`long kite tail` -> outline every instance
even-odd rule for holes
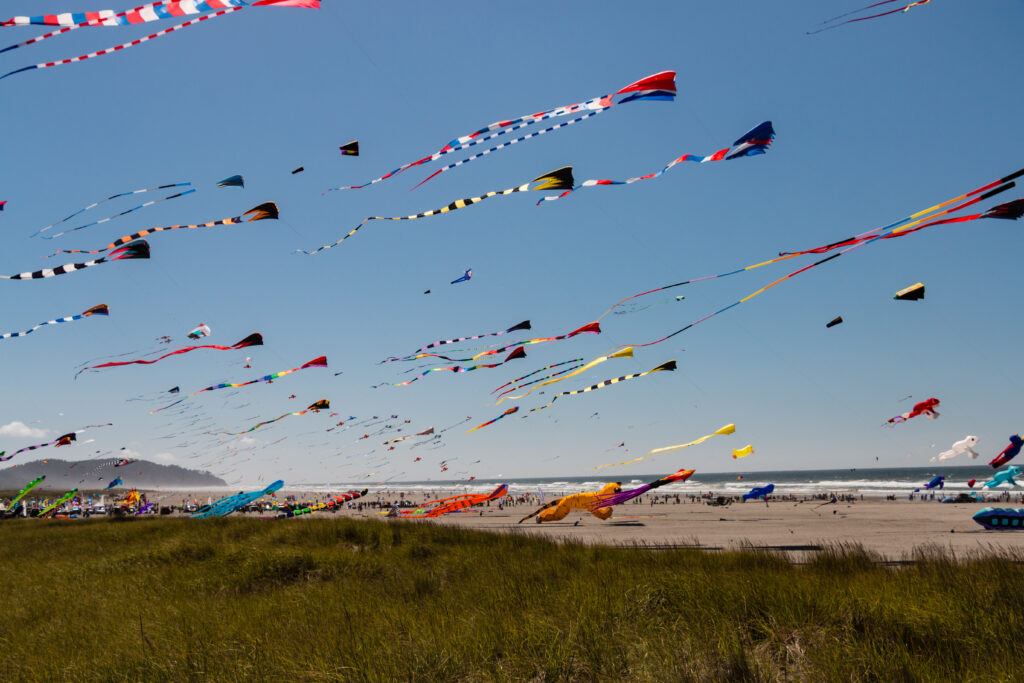
[[[55,268],[51,268],[11,275],[0,275],[0,279],[18,280],[43,279],[72,272],[104,263],[117,260],[138,259],[150,259],[150,251],[148,243],[144,240],[137,240],[115,250],[104,257],[87,262],[66,264]]]
[[[523,346],[518,346],[503,360],[499,362],[490,364],[479,364],[471,366],[447,366],[428,369],[410,380],[399,383],[383,383],[373,386],[376,388],[383,386],[407,386],[431,373],[441,371],[451,371],[455,373],[462,373],[484,368],[493,368],[498,367],[512,360],[527,357]]]
[[[528,412],[532,413],[550,407],[559,397],[576,395],[600,389],[621,382],[645,376],[658,371],[675,371],[677,365],[675,360],[671,360],[645,372],[632,374],[606,380],[594,385],[578,390],[563,392],[554,396],[550,402],[544,405],[533,408]]]
[[[420,353],[433,348],[491,336],[497,336],[507,334],[514,331],[525,330],[531,329],[531,325],[529,320],[525,320],[504,330],[496,332],[479,334],[465,337],[441,340],[436,341],[418,349],[416,353]],[[388,359],[391,360],[399,360],[397,359]]]
[[[498,400],[497,405],[507,399],[512,400],[516,400],[527,397],[535,390],[539,388],[563,381],[572,377],[580,374],[608,360],[615,358],[633,358],[633,348],[626,348],[608,355],[600,357],[587,363],[570,373],[557,379],[551,379],[537,385],[526,393],[519,396],[505,396]]]
[[[647,175],[624,180],[592,179],[583,181],[580,185],[555,196],[545,197],[538,201],[537,206],[544,202],[558,200],[581,188],[631,184],[639,181],[658,178],[676,165],[686,162],[704,163],[765,154],[774,140],[775,134],[771,121],[765,121],[746,133],[734,142],[731,146],[706,156],[702,155],[685,154],[673,160],[660,170]]]
[[[509,386],[543,371],[571,363],[576,363],[582,361],[584,358],[575,358],[540,368],[532,372],[509,381],[492,391],[492,394],[496,393],[508,386]]]
[[[279,214],[277,205],[273,202],[265,202],[249,210],[238,216],[222,219],[201,224],[196,224],[165,226],[150,228],[120,238],[103,248],[91,251],[79,250],[60,250],[50,255],[54,256],[64,253],[79,253],[92,254],[101,253],[121,246],[125,244],[157,232],[181,229],[193,229],[223,225],[231,225],[268,219],[277,219]]]
[[[245,6],[238,6],[210,13],[138,39],[109,48],[71,58],[50,62],[46,62],[28,66],[12,71],[0,76],[0,80],[16,74],[36,69],[40,69],[84,61],[96,57],[117,52],[141,44],[206,20],[224,15],[241,9]]]
[[[567,369],[546,375],[534,380],[517,385],[506,390],[499,394],[499,398],[504,396],[509,393],[519,390],[532,385],[564,374],[572,371],[582,366],[582,363],[571,366]]]
[[[371,216],[366,218],[351,230],[333,243],[323,245],[311,251],[299,249],[295,252],[309,255],[313,255],[336,246],[355,234],[362,227],[372,220],[387,220],[398,221],[411,220],[443,214],[475,204],[495,196],[504,196],[519,192],[549,190],[560,190],[571,188],[573,183],[572,166],[566,166],[537,177],[531,181],[518,186],[498,191],[491,191],[479,196],[464,198],[456,200],[444,207],[406,216]]]
[[[632,464],[649,458],[655,456],[676,451],[700,444],[718,435],[729,435],[735,433],[735,424],[730,423],[710,434],[701,437],[693,441],[687,443],[653,449],[643,456],[622,462],[605,464],[594,467],[590,469],[601,469],[606,467]]]
[[[507,410],[496,418],[492,419],[466,431],[467,434],[478,430],[488,426],[510,415],[516,413],[520,408],[516,406]]]
[[[82,313],[75,315],[40,323],[25,331],[0,334],[0,340],[16,337],[25,336],[46,325],[65,323],[77,320],[94,315],[109,315],[109,310],[106,304],[99,304],[88,309]]]
[[[152,364],[171,356],[187,353],[199,349],[230,350],[236,350],[253,346],[263,345],[263,338],[261,334],[257,332],[249,335],[245,338],[233,345],[228,346],[222,345],[200,345],[187,347],[169,352],[162,355],[157,358],[149,360],[142,359],[127,361],[115,362],[111,362],[90,366],[84,369],[88,370],[122,366],[136,364]]]
[[[39,235],[45,239],[55,239],[79,230],[105,223],[133,212],[137,210],[151,206],[158,203],[187,195],[196,191],[195,189],[189,189],[163,198],[152,200],[105,218],[57,233],[50,235]]]
[[[812,31],[807,32],[807,35],[812,35],[848,24],[877,18],[900,12],[907,12],[911,8],[915,6],[928,4],[931,0],[918,0],[898,8],[862,17],[852,19]],[[882,5],[898,1],[896,0],[885,0],[865,7],[833,18],[822,23],[830,23],[844,17]]]
[[[30,236],[36,236],[81,214],[109,201],[131,195],[166,189],[191,186],[191,182],[185,182],[181,183],[175,183],[118,193],[88,205],[76,211],[62,219],[40,229]]]

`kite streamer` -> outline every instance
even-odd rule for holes
[[[75,315],[40,323],[25,331],[0,334],[0,340],[28,335],[43,326],[70,322],[94,315],[100,315],[107,316],[109,312],[107,304],[99,304],[88,309],[80,314]]]
[[[542,343],[567,339],[583,333],[601,334],[600,323],[592,322],[565,334],[553,337],[537,338],[517,341],[480,353],[468,358],[458,359],[436,354],[418,354],[402,358],[389,358],[385,362],[398,360],[409,361],[430,357],[457,362],[463,362],[474,361],[485,356],[499,354],[519,346],[529,346]]]
[[[227,383],[216,384],[193,392],[169,405],[149,412],[156,413],[179,404],[188,399],[200,393],[225,388],[236,388],[245,386],[260,382],[269,382],[294,372],[313,367],[328,367],[326,356],[321,356],[295,368],[275,373],[268,375],[249,381],[237,384]]]
[[[608,495],[599,496],[597,501],[594,507],[610,507],[627,502],[653,489],[672,483],[681,483],[686,481],[695,473],[695,469],[688,469],[682,468],[676,472],[634,489]]]
[[[116,14],[109,10],[94,12],[33,16],[35,17],[17,16],[0,23],[1,26],[46,25],[62,26],[62,28],[27,41],[4,48],[1,52],[25,46],[86,26],[113,26],[142,23],[173,17],[202,14],[196,18],[149,35],[117,46],[67,59],[27,66],[5,74],[1,78],[31,70],[78,62],[123,50],[212,18],[231,13],[249,6],[242,0],[169,0],[145,5]],[[260,0],[250,6],[264,6],[319,8],[319,0]]]
[[[169,352],[151,360],[146,360],[142,359],[136,360],[116,362],[110,362],[87,367],[83,370],[97,369],[122,366],[136,364],[152,364],[171,356],[187,353],[199,349],[232,350],[236,350],[253,346],[263,345],[263,338],[261,334],[257,332],[249,335],[245,338],[235,344],[230,346],[216,345],[200,345],[187,347]]]
[[[17,504],[30,492],[44,481],[46,477],[45,475],[41,475],[41,476],[27,484],[11,501],[7,507],[8,511],[13,512],[15,509]]]
[[[883,0],[853,11],[842,14],[822,22],[822,24],[832,24],[813,31],[807,32],[807,35],[812,35],[848,24],[881,17],[900,12],[907,13],[912,7],[927,4],[932,0],[918,0],[901,7],[862,17],[851,19],[838,23],[833,23],[843,18],[884,5],[899,1],[900,0]]]
[[[728,424],[719,429],[714,432],[687,443],[659,448],[649,451],[646,455],[627,461],[596,466],[590,469],[599,469],[612,466],[618,466],[630,464],[644,460],[648,458],[679,450],[702,443],[718,435],[729,435],[735,433],[735,424]]]
[[[573,183],[572,166],[566,166],[537,177],[530,181],[519,186],[498,191],[491,191],[483,195],[455,200],[446,206],[407,216],[371,216],[366,218],[355,227],[335,242],[321,246],[311,251],[301,250],[295,250],[299,253],[313,255],[327,249],[333,248],[353,235],[364,225],[370,221],[377,220],[412,220],[446,213],[463,208],[495,196],[502,196],[526,191],[561,190],[572,188]]]
[[[36,236],[71,219],[76,216],[109,201],[123,197],[153,191],[174,188],[191,186],[190,182],[176,183],[140,189],[115,194],[80,209],[62,219],[40,229],[30,236]],[[144,206],[148,206],[150,203],[146,203],[129,211],[133,211]],[[188,192],[184,192],[173,196],[179,196]]]
[[[134,234],[122,237],[103,248],[91,251],[81,250],[60,250],[50,255],[55,256],[62,253],[76,253],[95,254],[110,250],[132,241],[156,232],[181,229],[192,229],[225,225],[231,225],[268,219],[277,219],[279,214],[277,205],[273,202],[267,202],[254,207],[238,216],[199,224],[165,226],[146,229]]]
[[[418,349],[416,353],[420,353],[429,349],[450,344],[459,343],[465,341],[478,339],[490,336],[497,336],[507,334],[514,331],[531,329],[530,321],[526,320],[502,331],[457,338],[436,341]],[[415,358],[415,355],[400,358],[396,357],[392,357],[381,362],[390,362],[400,360],[411,360]]]
[[[644,78],[624,87],[613,94],[594,98],[581,103],[564,106],[541,112],[495,122],[468,135],[462,136],[451,141],[435,153],[415,161],[409,162],[381,176],[360,185],[338,187],[333,190],[360,189],[395,176],[413,167],[428,163],[444,156],[488,141],[497,137],[552,118],[587,112],[573,120],[517,139],[485,151],[435,173],[431,176],[503,148],[588,118],[621,103],[642,100],[672,100],[676,97],[675,71],[665,71]]]
[[[765,121],[746,133],[737,140],[731,146],[706,156],[687,154],[677,157],[661,170],[644,176],[636,177],[620,181],[603,179],[586,180],[579,185],[553,197],[545,197],[538,201],[537,205],[547,201],[552,201],[560,199],[582,188],[591,187],[631,184],[643,180],[658,178],[676,165],[685,162],[704,163],[765,154],[776,136],[771,121]]]
[[[582,366],[582,363],[581,363],[564,370],[547,375],[532,381],[523,383],[508,389],[501,393],[499,397],[512,392],[551,378],[559,376],[572,371]]]
[[[12,275],[0,275],[0,279],[18,280],[43,279],[62,274],[71,273],[86,268],[117,260],[140,259],[150,259],[150,251],[148,243],[144,240],[138,240],[113,251],[109,254],[101,258],[81,263],[66,264],[52,269],[44,269]]]
[[[516,400],[530,395],[535,389],[559,382],[582,373],[612,358],[633,358],[633,348],[626,348],[614,353],[593,360],[574,371],[560,378],[546,381],[536,386],[525,394],[518,396],[507,396],[503,397],[496,402],[499,404],[505,399]]]
[[[537,407],[530,410],[530,413],[550,407],[560,396],[570,396],[585,393],[606,387],[620,382],[645,376],[658,371],[672,371],[676,370],[676,360],[671,360],[646,372],[632,374],[606,380],[594,385],[578,390],[563,392],[554,396],[550,402],[542,406]]]
[[[58,437],[54,440],[49,442],[24,447],[14,452],[9,455],[5,455],[3,451],[0,451],[0,462],[8,461],[20,453],[34,450],[50,446],[58,447],[70,445],[73,442],[77,441],[77,435],[91,428],[96,428],[108,426],[112,426],[112,422],[107,424],[90,425]]]
[[[67,230],[50,235],[39,235],[45,239],[55,239],[79,230],[105,223],[143,208],[168,200],[181,197],[197,191],[194,188],[162,198],[149,201],[111,216]]]
[[[670,303],[676,303],[685,300],[685,296],[676,296],[673,298],[643,306],[635,306],[629,310],[613,311],[614,314],[619,315],[624,315],[639,312],[653,307]]]
[[[219,432],[230,435],[239,435],[249,433],[257,429],[262,426],[276,422],[289,416],[296,416],[305,414],[309,412],[318,412],[322,410],[330,409],[330,403],[328,399],[322,399],[308,406],[305,410],[295,412],[287,413],[279,417],[259,423],[249,429],[234,433],[230,432]]]
[[[521,346],[517,346],[503,361],[491,364],[480,364],[468,367],[458,366],[449,366],[432,368],[425,371],[410,380],[399,383],[384,383],[375,385],[374,389],[383,386],[407,386],[430,373],[447,370],[456,373],[468,372],[483,368],[493,368],[498,367],[512,360],[526,357],[525,349]]]
[[[516,383],[543,371],[571,363],[576,363],[582,361],[584,358],[575,358],[540,368],[532,372],[512,380],[500,386],[491,392],[493,394],[508,386]]]
[[[516,406],[507,410],[497,417],[481,424],[465,432],[467,434],[488,426],[510,415],[516,413],[520,408]]]

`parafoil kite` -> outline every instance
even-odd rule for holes
[[[265,202],[237,216],[199,224],[165,226],[150,228],[119,238],[105,247],[97,250],[60,250],[50,255],[55,256],[62,253],[77,253],[94,254],[118,248],[125,244],[157,232],[184,229],[193,229],[223,225],[231,225],[268,219],[278,219],[278,206],[273,202]]]
[[[753,454],[754,450],[753,446],[748,444],[748,445],[738,449],[733,449],[732,454],[732,458],[735,459],[746,457]]]
[[[27,66],[3,75],[0,79],[22,72],[73,63],[120,51],[213,18],[231,13],[249,6],[244,0],[162,0],[118,13],[108,10],[92,12],[34,16],[17,16],[1,22],[0,26],[14,26],[37,25],[58,26],[62,28],[0,50],[2,52],[25,46],[83,27],[116,26],[139,24],[167,18],[198,14],[202,16],[120,45],[74,57]],[[319,8],[319,0],[259,0],[250,6],[265,6]]]
[[[12,275],[0,275],[0,279],[19,280],[44,279],[63,274],[70,273],[107,262],[119,260],[140,259],[150,259],[150,251],[148,243],[144,240],[137,240],[117,249],[115,249],[105,256],[97,259],[81,263],[72,263],[53,268],[44,269]]]
[[[596,390],[624,381],[642,377],[660,371],[676,371],[677,365],[675,360],[671,360],[645,372],[636,373],[605,380],[597,384],[581,389],[563,392],[555,395],[550,402],[544,405],[533,408],[528,412],[534,412],[548,408],[560,397],[576,395]]]
[[[276,516],[277,519],[289,518],[324,511],[332,510],[345,503],[359,498],[364,496],[368,493],[368,489],[359,490],[355,490],[344,493],[327,502],[303,507],[297,507]]]
[[[400,516],[404,518],[431,518],[438,517],[505,497],[508,493],[508,484],[501,484],[490,493],[480,494],[462,494],[442,499],[427,501],[413,511],[401,511]]]
[[[199,339],[203,337],[211,335],[211,329],[204,323],[202,323],[187,334],[188,338],[191,339]]]
[[[69,220],[74,217],[105,203],[122,197],[159,190],[181,187],[191,186],[190,182],[175,183],[147,188],[143,188],[115,194],[84,207],[76,211],[62,219],[40,229],[31,235],[34,237],[55,227]],[[94,222],[88,225],[97,224],[112,219],[108,218],[101,221]],[[136,209],[132,209],[117,215],[120,216]],[[147,206],[151,204],[145,204],[141,206]],[[74,230],[81,229],[76,227]]]
[[[900,12],[904,13],[909,11],[913,7],[927,4],[932,0],[916,0],[898,8],[884,11],[866,16],[850,19],[837,23],[838,20],[878,7],[900,1],[901,0],[882,0],[856,10],[842,14],[822,22],[823,27],[806,33],[812,35],[848,24],[877,18]]]
[[[315,367],[328,367],[326,356],[321,356],[306,363],[296,368],[278,372],[245,382],[237,384],[227,383],[216,384],[196,391],[177,401],[164,407],[149,412],[156,413],[178,404],[200,393],[229,387],[236,388],[260,382],[268,382],[300,370]]]
[[[584,102],[560,107],[511,119],[497,121],[470,134],[454,139],[433,154],[415,161],[409,162],[379,177],[359,185],[338,187],[333,190],[360,189],[395,176],[410,168],[428,163],[447,155],[468,148],[548,119],[586,112],[578,117],[514,139],[481,152],[447,166],[435,172],[421,183],[441,173],[504,148],[576,123],[596,115],[618,104],[642,100],[673,100],[676,94],[675,71],[665,71],[644,78],[622,88],[613,94],[594,98]]]
[[[648,175],[621,180],[593,179],[584,181],[578,185],[565,191],[559,195],[541,198],[536,204],[560,199],[582,188],[631,184],[642,180],[658,178],[676,165],[685,162],[705,163],[714,161],[729,160],[750,156],[765,154],[776,136],[771,121],[765,121],[749,131],[735,141],[733,145],[707,156],[687,154],[678,157],[670,162],[662,169]]]
[[[968,435],[963,439],[954,443],[950,450],[941,452],[938,456],[938,461],[943,461],[948,460],[965,453],[972,459],[976,459],[980,455],[972,449],[977,445],[979,440],[977,436],[972,436]]]
[[[104,304],[99,304],[88,309],[80,314],[65,317],[40,323],[27,330],[18,332],[12,332],[0,334],[0,340],[16,337],[25,336],[33,332],[43,326],[70,322],[94,315],[101,315],[105,316],[109,315],[108,305]]]
[[[676,472],[634,489],[625,491],[599,498],[598,503],[599,507],[605,507],[609,508],[629,501],[653,489],[672,483],[682,483],[686,481],[695,473],[695,469],[688,469],[682,468]]]
[[[1016,508],[999,508],[985,507],[973,515],[972,519],[985,528],[991,530],[1018,530],[1024,527],[1024,509]]]
[[[152,364],[171,356],[178,355],[201,349],[228,350],[237,350],[254,346],[263,345],[263,339],[261,334],[257,332],[249,335],[233,345],[228,346],[220,345],[199,345],[186,347],[169,352],[151,360],[141,359],[127,361],[111,362],[90,366],[83,370],[91,370],[137,364]],[[199,338],[199,335],[193,337],[191,332],[189,338]]]
[[[497,405],[507,399],[516,400],[528,396],[535,390],[539,388],[563,381],[586,371],[610,359],[617,358],[633,358],[633,350],[630,346],[614,353],[594,359],[562,377],[542,382],[531,389],[525,394],[517,396],[504,396],[497,401]]]
[[[446,371],[450,371],[456,373],[462,373],[484,368],[493,368],[498,367],[512,360],[526,357],[525,349],[520,345],[514,349],[505,359],[497,363],[485,364],[479,364],[471,366],[448,366],[431,368],[419,374],[410,380],[399,383],[384,383],[376,385],[374,387],[386,386],[407,386],[433,372]]]
[[[321,399],[301,411],[287,413],[276,418],[261,422],[248,429],[238,432],[222,432],[222,433],[235,436],[252,432],[264,425],[271,424],[290,416],[297,416],[305,414],[309,412],[318,412],[322,410],[330,409],[330,403],[328,399]]]
[[[742,495],[742,499],[745,501],[755,499],[763,499],[767,504],[767,496],[773,493],[774,489],[774,483],[770,483],[763,487],[754,487],[747,493]]]
[[[481,424],[465,432],[467,434],[488,426],[506,417],[515,413],[519,410],[518,406],[507,410],[497,417]]]
[[[621,482],[606,483],[598,492],[586,492],[574,494],[556,499],[544,505],[532,513],[519,520],[520,524],[534,517],[538,517],[539,523],[544,522],[557,521],[563,519],[573,510],[585,510],[601,520],[607,520],[613,515],[611,506],[604,505],[602,501],[622,492],[621,487]]]
[[[894,299],[907,301],[922,300],[925,296],[925,285],[921,283],[916,283],[897,292],[893,297]]]
[[[1017,476],[1020,476],[1022,471],[1020,467],[1016,466],[1009,466],[1004,470],[999,471],[994,474],[992,479],[984,483],[982,486],[988,488],[994,488],[1002,484],[1010,484],[1016,487],[1021,486],[1013,479]]]
[[[313,255],[327,249],[335,247],[353,235],[365,224],[374,220],[411,220],[443,214],[475,204],[492,197],[508,195],[519,192],[533,191],[560,190],[571,188],[573,183],[572,166],[566,166],[539,176],[528,182],[518,186],[501,190],[488,192],[482,195],[455,200],[446,206],[407,216],[368,216],[355,227],[335,242],[321,246],[311,251],[297,250],[297,252],[309,255]]]
[[[1010,444],[988,464],[995,469],[1006,464],[1020,453],[1022,447],[1024,447],[1024,440],[1018,435],[1013,435],[1009,437]]]
[[[284,484],[283,480],[277,480],[261,490],[237,494],[223,498],[199,509],[189,517],[193,519],[199,519],[225,516],[257,500],[265,495],[271,494],[282,488]]]
[[[104,490],[109,490],[119,486],[123,485],[123,480],[119,477],[118,477],[108,483]]]
[[[358,140],[354,140],[350,142],[340,146],[339,148],[341,155],[359,156],[359,145]]]
[[[826,328],[830,328],[839,324],[843,323],[843,320],[841,316],[838,316],[826,324]]]
[[[472,276],[472,269],[468,269],[464,271],[464,275],[450,282],[450,284],[454,284],[470,280]]]
[[[605,467],[632,464],[649,458],[652,456],[658,456],[673,452],[702,443],[718,435],[729,435],[735,433],[735,424],[730,423],[709,434],[687,443],[653,449],[643,456],[627,461],[596,466],[590,469],[600,469]]]
[[[888,420],[886,424],[894,424],[904,422],[917,416],[924,415],[929,419],[939,418],[939,414],[935,409],[940,403],[939,399],[933,397],[915,404],[911,411],[893,417]]]

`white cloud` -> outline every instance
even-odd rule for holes
[[[160,462],[168,463],[171,462],[175,462],[177,459],[172,453],[168,452],[162,452],[164,453],[159,453],[154,456],[154,459]]]
[[[0,427],[0,436],[8,436],[22,438],[44,438],[47,434],[47,430],[30,427],[24,423],[19,421],[14,421]]]
[[[125,447],[120,450],[119,455],[125,458],[136,459],[142,455],[140,453],[129,448]]]

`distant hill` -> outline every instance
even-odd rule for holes
[[[0,471],[0,490],[19,490],[29,482],[42,475],[47,476],[40,488],[66,490],[76,487],[85,490],[103,489],[108,483],[118,477],[122,479],[124,485],[117,488],[140,488],[185,489],[199,487],[227,487],[227,483],[209,472],[192,470],[174,465],[167,465],[141,460],[119,467],[114,467],[116,460],[110,458],[72,462],[52,458],[25,463]]]

